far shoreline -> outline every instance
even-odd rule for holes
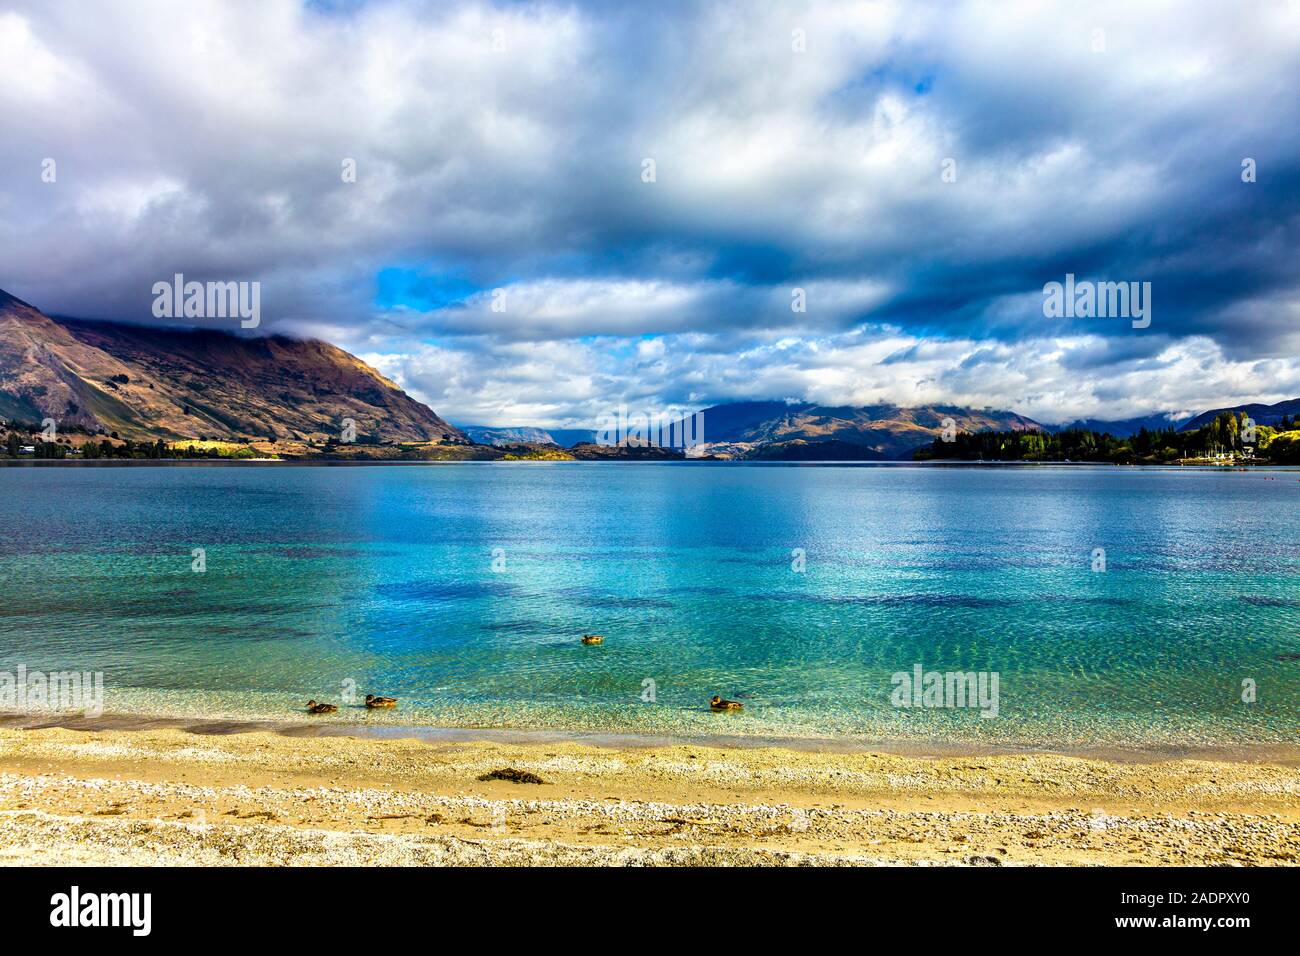
[[[189,459],[0,459],[0,467],[29,468],[60,467],[114,468],[129,467],[150,467],[367,466],[505,466],[528,465],[561,466],[625,466],[630,465],[744,467],[773,467],[1012,468],[1118,469],[1209,472],[1300,472],[1300,465],[1229,463],[1216,464],[1142,463],[1125,464],[1109,462],[940,459],[917,461],[891,460],[754,460],[709,458],[689,459],[616,459],[594,460],[557,459],[438,460],[424,459],[237,459],[229,458]]]

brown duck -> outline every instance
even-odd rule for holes
[[[311,714],[327,714],[337,712],[337,706],[329,703],[319,703],[314,700],[309,700],[307,707],[307,712]]]
[[[395,697],[372,695],[367,695],[365,699],[366,708],[392,708],[396,706],[397,700]]]
[[[603,643],[604,637],[600,635],[587,634],[582,636],[581,640],[584,645],[598,645]]]
[[[716,695],[711,698],[710,703],[711,709],[715,711],[739,711],[743,709],[743,704],[737,701],[727,700]]]

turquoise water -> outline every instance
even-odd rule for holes
[[[103,670],[109,712],[294,719],[308,697],[341,702],[348,689],[400,696],[401,709],[383,714],[345,705],[330,721],[624,732],[1006,742],[1048,745],[1209,745],[1295,741],[1300,720],[1300,600],[1300,472],[1084,467],[943,467],[589,463],[473,464],[381,467],[238,466],[0,467],[0,670]],[[891,706],[891,674],[925,669],[997,672],[999,715],[989,720],[973,708],[905,709]],[[744,701],[741,714],[711,714],[705,702],[714,693]],[[206,572],[191,571],[193,548],[206,549]],[[1092,572],[1092,549],[1105,548],[1107,569]],[[1244,679],[1257,684],[1257,701],[1241,702]],[[578,643],[587,631],[607,636],[599,648]],[[806,552],[805,572],[792,570],[792,549]]]

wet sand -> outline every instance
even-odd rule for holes
[[[347,736],[344,731],[233,732],[218,724],[204,734],[169,726],[140,729],[20,728],[0,725],[0,862],[11,865],[161,864],[166,865],[771,865],[1055,865],[1296,865],[1300,860],[1300,770],[1292,763],[1150,758],[1124,762],[1039,753],[928,756],[761,747],[726,748],[694,743],[623,745],[556,739],[524,741]],[[478,778],[508,768],[537,776],[541,784]]]
[[[686,745],[716,748],[769,748],[820,753],[874,753],[921,757],[950,757],[1046,753],[1113,762],[1150,763],[1177,759],[1258,763],[1300,768],[1300,744],[1276,743],[1118,746],[1104,743],[1087,747],[1004,742],[996,743],[956,740],[839,737],[825,738],[713,733],[705,737],[654,733],[452,727],[418,724],[357,722],[335,715],[294,720],[225,718],[201,719],[185,716],[130,713],[106,713],[94,718],[59,712],[0,713],[0,728],[100,730],[180,729],[197,734],[223,735],[262,731],[291,736],[352,736],[368,739],[412,739],[432,743],[494,742],[512,744],[578,743],[618,749]]]

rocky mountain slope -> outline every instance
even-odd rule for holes
[[[319,442],[342,438],[345,418],[353,420],[357,440],[465,442],[466,436],[355,356],[325,342],[276,336],[255,338],[208,330],[185,330],[50,318],[32,306],[0,290],[0,418],[35,424],[52,417],[61,429],[112,432],[131,438],[282,439]]]

